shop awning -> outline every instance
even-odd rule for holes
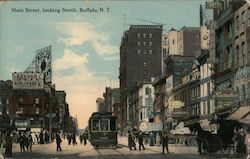
[[[241,118],[239,122],[250,125],[250,112],[248,113],[244,116]]]
[[[247,115],[249,112],[250,114],[250,106],[242,106],[240,107],[230,114],[226,119],[229,120],[234,120],[239,121],[248,116]]]

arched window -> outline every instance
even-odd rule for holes
[[[244,60],[245,56],[245,50],[246,52],[245,46],[245,42],[243,42],[242,45],[242,65],[240,66],[244,66],[245,64],[245,58]]]
[[[236,49],[236,59],[237,57],[236,62],[236,67],[239,67],[239,46],[237,44]]]

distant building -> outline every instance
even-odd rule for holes
[[[141,83],[150,81],[153,76],[162,72],[162,49],[161,45],[162,35],[162,25],[131,25],[129,30],[124,32],[121,43],[120,50],[120,76],[119,74],[120,84],[121,106],[122,126],[125,126],[127,122],[127,98],[129,90],[136,85]]]
[[[106,107],[107,105],[107,110],[108,112],[112,112],[113,114],[114,110],[114,104],[116,103],[120,103],[120,95],[119,88],[114,88],[106,87],[105,89],[105,93],[104,91],[103,95],[105,102]]]
[[[165,34],[163,34],[162,44],[163,52],[163,57],[165,57],[164,60],[167,56],[172,55],[191,56],[199,56],[200,54],[200,28],[198,27],[184,27],[179,30],[177,30],[173,28],[167,33]]]
[[[108,112],[108,110],[105,104],[105,100],[102,98],[98,98],[96,101],[97,108],[97,112]]]
[[[69,116],[69,112],[67,111],[69,111],[67,107],[68,105],[66,101],[66,92],[64,91],[56,91],[56,96],[58,103],[58,108],[59,122],[58,124],[60,125],[61,129],[66,130],[66,128]]]

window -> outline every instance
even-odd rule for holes
[[[149,38],[152,38],[152,33],[149,33]],[[166,37],[165,38],[166,40]]]
[[[19,104],[23,104],[23,98],[19,98]]]
[[[0,97],[0,105],[2,105],[2,99]]]
[[[39,104],[39,98],[35,98],[35,104]]]
[[[242,66],[244,66],[245,62],[244,64],[245,60],[244,62],[245,58],[244,60],[245,52],[246,49],[245,48],[245,43],[243,41],[242,46]]]
[[[137,38],[140,38],[140,33],[137,33]]]
[[[175,40],[173,38],[173,44],[175,44]]]
[[[95,119],[93,119],[92,122],[92,131],[99,131],[99,120]]]
[[[100,122],[100,131],[109,131],[109,120],[107,119],[101,119]]]
[[[242,14],[242,24],[246,23],[245,22],[245,11],[243,11]]]
[[[147,87],[145,90],[145,94],[147,95],[151,95],[151,88]]]
[[[237,56],[236,66],[239,67],[239,46],[237,44],[236,49],[236,58]]]
[[[137,46],[140,46],[140,42],[137,42]]]
[[[144,41],[143,44],[143,46],[146,46],[146,41]]]
[[[146,50],[143,50],[143,53],[146,54]]]
[[[144,61],[143,66],[146,67],[147,63],[145,62]]]
[[[146,38],[146,33],[143,33],[143,38]]]
[[[9,104],[9,99],[6,99],[6,104]]]
[[[149,50],[149,54],[152,54],[152,50]]]
[[[152,42],[149,42],[149,46],[152,46]]]
[[[207,86],[207,94],[209,97],[210,93],[210,83],[208,81]]]
[[[36,108],[35,109],[35,114],[39,114],[39,107],[38,107]]]
[[[140,54],[141,54],[141,50],[137,50],[137,53]]]

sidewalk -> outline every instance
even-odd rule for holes
[[[179,144],[177,145],[173,144],[169,144],[169,151],[172,152],[177,152],[181,154],[183,153],[190,154],[198,154],[198,152],[196,151],[198,151],[196,147],[182,146],[184,145]],[[162,151],[162,145],[158,146],[150,146],[147,144],[148,145],[144,145],[146,149],[152,151],[161,153]],[[120,137],[119,135],[118,140],[118,144],[122,145],[127,147],[128,145],[128,139],[125,135],[125,137]],[[136,144],[137,148],[139,146],[138,141]]]
[[[5,149],[4,148],[0,148],[0,159],[4,159],[3,152],[4,154]]]

